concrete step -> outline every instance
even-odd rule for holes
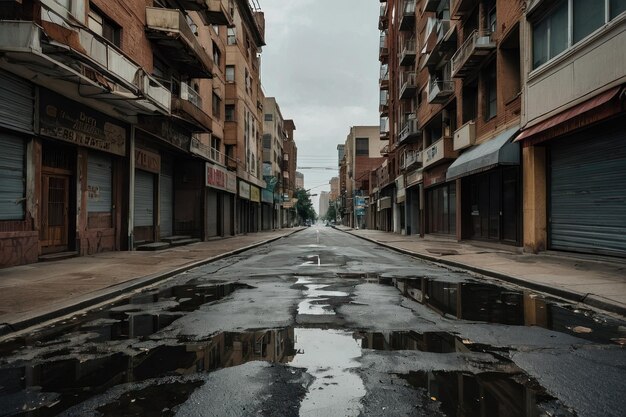
[[[171,243],[176,241],[185,240],[191,239],[191,236],[177,235],[175,236],[163,237],[162,236],[161,241]]]
[[[194,238],[187,238],[189,239],[184,239],[178,240],[171,242],[171,246],[173,247],[186,245],[200,242],[200,239]]]
[[[64,251],[66,252],[61,252],[42,255],[38,258],[40,262],[54,261],[68,259],[78,256],[78,252],[76,251]]]
[[[144,244],[136,247],[137,252],[138,251],[154,251],[163,250],[168,248],[171,246],[170,243],[164,242],[154,242],[152,243]]]

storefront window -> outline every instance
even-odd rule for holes
[[[456,185],[452,183],[428,191],[428,233],[456,234]]]

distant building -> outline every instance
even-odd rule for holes
[[[334,201],[338,198],[340,193],[339,190],[340,186],[339,177],[332,177],[329,183],[330,185],[330,201]]]
[[[296,171],[296,180],[295,185],[296,189],[304,189],[304,174],[300,172]]]
[[[325,216],[328,210],[330,203],[330,193],[326,191],[321,191],[319,197],[319,208],[318,215],[321,217]]]
[[[338,158],[338,165],[341,165],[341,161],[343,160],[345,153],[345,144],[339,144],[338,146],[337,144]]]

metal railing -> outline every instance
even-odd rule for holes
[[[431,101],[438,96],[443,94],[448,95],[454,93],[454,80],[439,80],[436,78],[431,78],[429,81],[428,99]]]
[[[195,91],[192,87],[185,83],[181,83],[180,88],[180,98],[190,102],[202,110],[202,99],[198,92]]]
[[[401,72],[400,75],[399,79],[399,83],[401,90],[409,86],[416,86],[416,73],[414,72]]]
[[[483,31],[474,30],[463,43],[460,48],[456,51],[451,60],[452,68],[452,75],[456,74],[460,68],[464,65],[467,60],[474,52],[477,48],[482,47],[489,48],[495,46],[491,40],[491,32],[483,30]]]
[[[415,14],[416,6],[416,1],[414,0],[405,0],[403,11],[403,14],[406,15]]]

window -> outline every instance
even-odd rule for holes
[[[227,104],[225,107],[225,121],[235,121],[235,105],[233,104]]]
[[[235,82],[235,67],[231,65],[227,65],[225,71],[225,75],[227,83],[228,82]]]
[[[216,93],[212,93],[212,113],[214,117],[219,118],[221,114],[221,99]]]
[[[496,66],[495,62],[488,67],[486,74],[486,95],[486,108],[485,119],[488,120],[496,116],[497,112],[497,83]]]
[[[119,48],[121,43],[121,27],[108,18],[92,5],[90,5],[90,9],[88,15],[88,27],[95,33],[101,36]]]
[[[218,137],[212,136],[211,137],[211,148],[216,150],[219,152],[221,148],[221,141]]]
[[[263,148],[267,149],[271,149],[271,135],[269,134],[264,134],[263,137]]]
[[[221,52],[215,42],[212,43],[213,53],[213,59],[215,64],[219,66],[221,61]]]
[[[264,120],[267,121],[273,121],[273,114],[265,114],[264,116]]]
[[[610,21],[626,10],[626,0],[561,0],[544,18],[536,22],[533,26],[533,68],[536,68],[552,59],[568,48],[579,42],[607,23],[607,14]]]
[[[227,35],[227,44],[230,45],[235,45],[236,43],[236,33],[235,28],[228,28]]]
[[[355,155],[358,156],[369,156],[369,138],[356,138],[355,151]]]

